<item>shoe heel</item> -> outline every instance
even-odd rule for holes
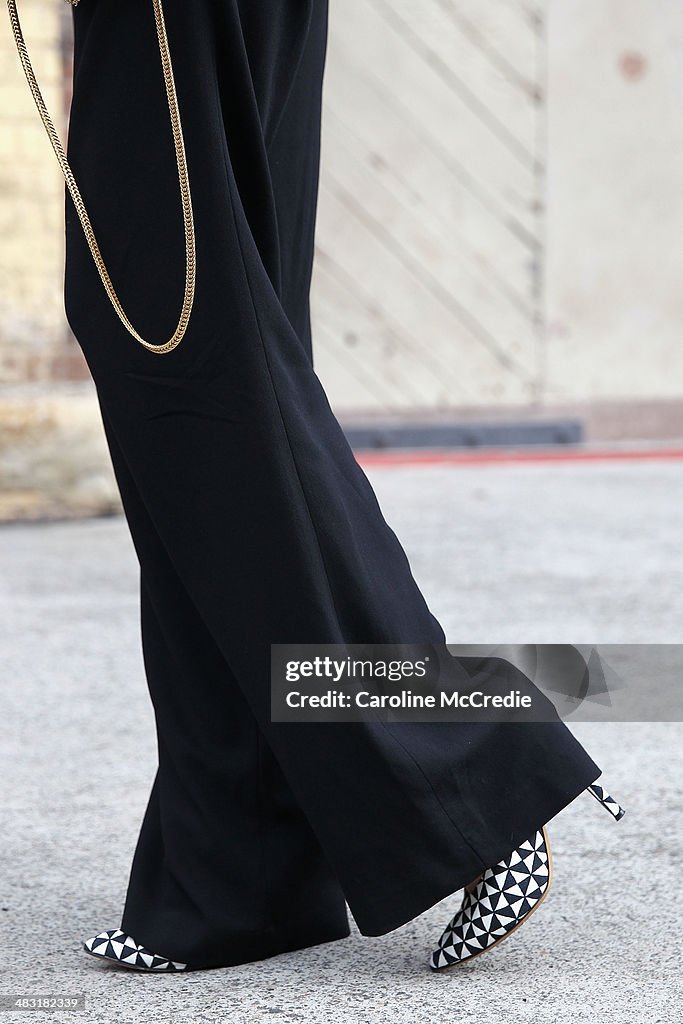
[[[602,786],[598,784],[593,784],[586,788],[591,794],[617,821],[621,819],[626,812]]]

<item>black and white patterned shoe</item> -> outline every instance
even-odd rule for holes
[[[621,819],[626,812],[606,790],[603,786],[596,783],[586,788],[598,801],[617,821]]]
[[[444,930],[429,962],[432,970],[439,970],[461,963],[489,950],[511,934],[539,907],[548,892],[552,876],[552,861],[547,833],[544,827],[493,867],[487,868],[465,894],[461,907]]]
[[[163,972],[176,972],[188,969],[188,964],[176,962],[147,950],[144,946],[139,944],[130,936],[118,929],[114,929],[103,932],[84,942],[83,947],[87,953],[128,968],[158,973]]]

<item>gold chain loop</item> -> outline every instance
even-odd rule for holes
[[[7,0],[10,19],[18,52],[30,89],[58,161],[84,231],[86,239],[105,289],[118,316],[127,330],[143,347],[156,354],[165,354],[173,350],[184,337],[193,307],[196,275],[196,246],[192,203],[181,122],[161,0],[152,0],[175,149],[183,213],[186,259],[185,292],[180,318],[172,337],[165,343],[153,344],[143,339],[130,322],[114,288],[100,250],[83,200],[59,137],[44,101],[29,58],[16,7],[16,0]],[[80,0],[65,0],[72,6],[77,6]]]

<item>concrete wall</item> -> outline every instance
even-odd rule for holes
[[[680,399],[683,395],[683,87],[683,5],[677,0],[550,0],[548,30],[548,157],[546,255],[547,315],[543,393],[548,401],[586,396],[595,399]],[[679,432],[683,437],[683,417],[679,418]]]
[[[526,404],[536,397],[539,361],[542,167],[539,158],[542,117],[542,20],[530,4],[508,0],[418,0],[331,0],[317,262],[313,291],[318,370],[338,410],[377,413],[504,403]]]
[[[341,413],[418,415],[425,410],[464,417],[578,413],[593,436],[683,436],[683,348],[680,344],[683,270],[683,118],[683,6],[676,0],[492,0],[332,0],[318,262],[314,290],[319,374]]]

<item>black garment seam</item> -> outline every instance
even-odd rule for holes
[[[264,363],[280,421],[282,434],[286,442],[291,462],[305,507],[315,541],[316,548],[337,621],[341,621],[329,575],[322,551],[322,547],[302,481],[289,436],[285,420],[276,390],[264,340],[263,333],[252,288],[251,281],[244,253],[232,195],[230,168],[226,160],[226,145],[222,147],[224,165],[227,173],[230,204],[240,258],[263,356]]]
[[[313,1],[309,0],[309,6],[308,17],[305,30],[303,36],[303,41],[296,62],[295,68],[291,76],[287,90],[276,119],[269,132],[263,132],[264,144],[265,153],[269,156],[269,152],[281,124],[298,75],[302,64],[304,54],[309,41],[313,17]]]
[[[246,282],[269,381],[279,416],[283,435],[287,443],[287,447],[315,540],[319,558],[337,620],[341,622],[318,534],[290,440],[285,420],[274,383],[257,308],[254,297],[249,272],[242,248],[242,244],[234,206],[234,202],[229,179],[228,186],[231,209],[242,266]],[[480,855],[449,814],[424,770],[411,753],[386,727],[386,723],[382,722],[385,732],[395,742],[414,765],[425,780],[446,819],[480,862],[484,868],[486,867]],[[229,168],[225,160],[225,147],[222,147],[225,167],[229,177]]]
[[[387,733],[402,750],[413,763],[426,782],[434,798],[448,821],[456,831],[465,844],[472,852],[480,862],[485,870],[489,865],[486,864],[476,848],[464,833],[458,824],[451,816],[436,790],[428,775],[409,749],[389,730],[386,722],[380,719],[380,723]]]

